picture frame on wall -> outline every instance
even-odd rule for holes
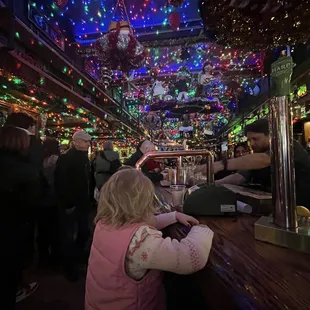
[[[123,149],[119,152],[121,153],[120,156],[122,158],[128,158],[129,153],[128,150],[129,149]]]

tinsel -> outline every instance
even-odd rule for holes
[[[42,136],[40,137],[45,138],[45,134],[46,126],[48,118],[48,114],[46,113],[42,113],[40,114],[41,126]]]
[[[150,111],[172,111],[176,112],[175,109],[182,108],[186,105],[187,106],[195,106],[199,107],[203,114],[204,113],[216,113],[220,112],[223,108],[223,107],[219,102],[217,98],[212,99],[212,98],[204,98],[197,97],[199,98],[191,98],[185,103],[187,104],[183,104],[175,100],[163,101],[161,101],[150,106]],[[203,109],[207,107],[207,109],[203,110]]]
[[[121,33],[119,26],[116,30],[109,32],[100,38],[96,42],[95,47],[97,51],[97,55],[103,65],[108,68],[112,70],[119,70],[124,72],[128,72],[133,69],[141,67],[144,61],[146,56],[146,52],[142,44],[138,42],[134,36],[130,33]]]
[[[101,70],[101,82],[104,86],[106,88],[109,86],[112,80],[112,74],[111,70],[110,70],[106,67],[102,67]]]
[[[204,35],[200,35],[198,36],[174,39],[164,40],[148,41],[144,41],[143,43],[144,47],[151,47],[149,48],[156,47],[154,48],[164,47],[181,46],[186,44],[188,46],[194,45],[201,42],[205,42],[206,40],[205,36]]]
[[[202,36],[190,37],[174,39],[164,40],[148,41],[144,41],[142,45],[146,48],[155,48],[166,47],[181,46],[186,44],[188,46],[192,46],[202,42],[203,42],[207,41],[204,35]],[[83,49],[79,49],[78,52],[81,57],[93,57],[98,56],[98,50],[95,48],[87,48]]]
[[[309,30],[310,26],[310,0],[299,1],[293,0],[289,1],[283,0],[254,0],[250,1],[232,0],[201,0],[200,11],[208,35],[213,38],[218,44],[239,48],[243,48],[254,49],[279,46],[292,45],[299,43],[305,43],[310,38],[310,34]]]

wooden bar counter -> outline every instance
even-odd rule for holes
[[[242,214],[235,218],[215,217],[199,217],[200,223],[208,225],[214,232],[213,245],[208,263],[203,270],[191,276],[188,282],[195,287],[196,291],[200,293],[206,306],[200,309],[228,310],[233,309],[282,310],[286,309],[299,310],[310,310],[310,255],[297,252],[254,240],[254,223],[259,218]],[[155,187],[163,195],[167,202],[171,202],[171,195],[167,189]]]

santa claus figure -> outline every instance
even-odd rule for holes
[[[121,21],[119,22],[112,22],[109,27],[108,33],[103,36],[97,40],[95,46],[97,53],[102,65],[112,70],[120,70],[124,72],[129,72],[129,70],[137,68],[141,66],[145,60],[146,52],[142,44],[137,41],[133,34],[129,24],[127,21]]]

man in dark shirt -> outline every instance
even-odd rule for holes
[[[65,275],[70,281],[74,281],[78,280],[78,272],[77,265],[84,257],[87,252],[85,248],[89,235],[88,216],[94,191],[92,185],[93,184],[90,163],[88,157],[88,149],[90,146],[91,136],[83,131],[77,131],[73,136],[73,147],[66,153],[60,156],[57,163],[55,173],[55,189],[59,206],[60,237],[61,241]]]
[[[238,158],[232,159],[227,161],[227,165],[223,162],[214,162],[214,173],[225,170],[225,165],[227,170],[236,170],[239,171],[220,180],[216,181],[216,184],[230,184],[241,185],[247,183],[260,184],[264,190],[271,190],[271,169],[270,171],[271,160],[269,150],[269,127],[267,119],[261,119],[245,127],[245,133],[254,153]],[[294,141],[294,159],[295,171],[296,193],[296,201],[297,205],[301,205],[310,209],[310,199],[308,194],[310,187],[310,157],[306,151],[297,141]]]

